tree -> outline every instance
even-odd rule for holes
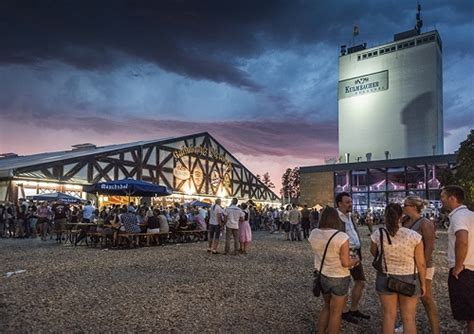
[[[467,139],[460,144],[460,148],[457,152],[457,165],[455,174],[456,184],[460,186],[465,190],[466,194],[466,199],[465,203],[471,210],[474,209],[474,129],[471,129]]]
[[[298,199],[300,196],[300,178],[299,167],[295,167],[291,172],[290,178],[291,180],[291,197],[295,199]]]
[[[287,168],[285,172],[282,176],[281,181],[282,187],[280,191],[280,195],[285,199],[290,197],[290,176],[292,171],[291,168]]]
[[[280,191],[281,196],[285,199],[289,199],[291,203],[291,201],[300,197],[300,178],[299,169],[300,168],[296,167],[292,169],[288,167],[282,177],[282,187]]]
[[[275,186],[272,181],[271,182],[270,176],[268,172],[267,172],[263,175],[263,179],[262,181],[264,185],[271,189],[274,188],[275,188]]]

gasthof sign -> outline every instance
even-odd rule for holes
[[[388,70],[379,72],[365,75],[345,80],[339,82],[338,98],[340,99],[372,93],[383,91],[388,89]]]

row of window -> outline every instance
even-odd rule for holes
[[[357,59],[359,61],[374,57],[380,55],[386,54],[398,50],[409,48],[418,45],[424,44],[435,41],[435,34],[431,34],[422,38],[418,38],[406,41],[402,43],[395,44],[384,47],[377,50],[358,55]]]

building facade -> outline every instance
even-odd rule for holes
[[[258,203],[271,204],[279,203],[279,197],[268,188],[207,132],[187,136],[100,147],[90,144],[77,145],[70,151],[44,153],[26,156],[10,156],[0,159],[0,201],[13,200],[30,195],[58,191],[85,198],[86,194],[82,190],[83,186],[95,183],[130,178],[147,181],[168,187],[174,193],[166,200],[179,202],[190,199],[211,199],[219,197],[226,199],[236,197],[241,200],[252,200]]]
[[[353,209],[364,213],[367,209],[376,210],[383,210],[388,203],[393,202],[402,203],[404,198],[409,195],[415,195],[432,202],[433,205],[439,201],[441,186],[443,177],[452,170],[456,163],[456,154],[376,161],[305,167],[300,167],[300,185],[301,195],[300,202],[313,206],[317,204],[335,206],[335,196],[341,192],[348,192],[353,198]]]
[[[343,49],[339,58],[338,110],[339,122],[339,155],[346,162],[369,160],[393,159],[443,154],[443,124],[442,43],[437,30],[421,34],[415,30],[395,35],[394,41],[367,49],[365,44],[349,48],[347,52]]]

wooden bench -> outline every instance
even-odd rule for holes
[[[167,236],[170,234],[162,232],[156,233],[121,233],[119,232],[117,236],[117,241],[119,245],[125,240],[127,241],[127,245],[130,246],[137,247],[141,245],[141,241],[144,241],[146,246],[150,246],[150,241],[153,240],[157,240],[156,237],[161,236]],[[160,243],[159,239],[157,242]]]
[[[188,241],[201,241],[205,240],[208,231],[206,230],[177,230],[175,231],[174,232],[175,236],[174,238],[176,242],[187,242],[189,237],[193,239]]]

